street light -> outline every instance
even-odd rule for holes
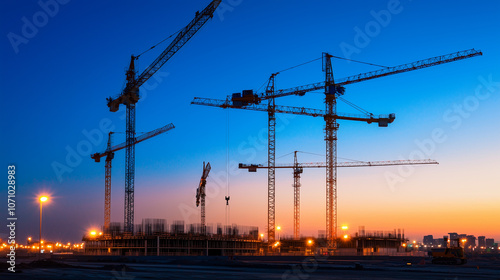
[[[39,198],[40,202],[40,221],[39,238],[39,244],[40,242],[39,251],[39,252],[41,256],[41,251],[42,233],[42,206],[43,202],[49,201],[47,196],[42,196]]]
[[[280,241],[280,235],[279,230],[280,232],[281,228],[282,227],[278,226],[276,228],[278,231],[278,238]]]

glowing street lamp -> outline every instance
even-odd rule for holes
[[[90,235],[94,237],[95,235],[96,237],[96,231],[92,231],[91,230]]]
[[[340,228],[343,230],[348,230],[348,226],[346,225],[344,225]]]
[[[463,246],[465,249],[465,243],[467,242],[467,238],[466,240],[465,238],[461,240],[463,242]]]
[[[39,198],[40,204],[40,221],[39,238],[41,244],[42,242],[42,206],[43,202],[47,202],[48,201],[48,197],[46,196],[42,196]],[[41,248],[40,246],[39,252],[41,255]]]
[[[277,226],[277,228],[276,228],[278,232],[278,238],[280,241],[280,236],[281,226]]]
[[[281,228],[282,227],[278,226],[276,228],[278,231],[278,238],[280,241],[280,235],[279,230],[280,232]]]

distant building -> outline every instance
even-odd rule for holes
[[[478,246],[479,248],[483,248],[483,250],[486,246],[485,236],[478,236]]]
[[[427,235],[423,237],[423,244],[429,246],[435,245],[434,244],[434,240],[433,235]]]
[[[449,235],[448,243],[449,242],[447,245],[454,246],[458,246],[459,244],[457,243],[457,239],[459,238],[457,233],[455,232],[451,233],[448,233]]]
[[[458,234],[457,236],[459,244],[459,246],[463,246],[465,249],[467,246],[467,238],[466,240],[467,235],[465,234]]]
[[[493,247],[494,245],[494,239],[487,239],[485,240],[486,246],[487,247]]]
[[[471,249],[475,247],[476,247],[476,237],[473,235],[467,235],[465,239],[467,240],[465,246],[466,244],[466,248],[470,248]]]
[[[445,244],[444,238],[437,238],[439,239],[434,239],[434,241],[433,245],[437,247],[439,246],[444,247],[446,247],[447,244]]]

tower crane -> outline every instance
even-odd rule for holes
[[[115,112],[119,110],[119,105],[122,104],[126,106],[126,142],[125,187],[124,227],[125,232],[133,233],[134,211],[134,190],[135,168],[135,149],[133,144],[135,136],[135,110],[136,104],[139,100],[139,88],[161,68],[188,40],[192,38],[197,31],[212,17],[221,0],[213,0],[202,12],[196,12],[195,18],[182,29],[169,45],[140,75],[136,76],[134,61],[139,57],[132,55],[128,71],[126,73],[127,84],[119,96],[115,98],[111,97],[107,98],[107,104],[111,112]]]
[[[108,138],[107,147],[105,151],[101,153],[96,153],[91,155],[91,158],[95,160],[95,162],[100,162],[101,157],[106,157],[105,162],[105,194],[104,217],[104,229],[106,233],[109,228],[110,223],[111,189],[111,169],[112,165],[111,162],[114,157],[114,153],[118,151],[127,147],[127,142],[122,143],[118,145],[111,147],[111,137],[114,132],[109,132]],[[176,127],[171,123],[162,127],[149,132],[145,133],[134,139],[131,145],[135,145],[141,142],[166,132]]]
[[[204,235],[206,234],[205,211],[205,203],[206,191],[205,193],[206,180],[208,176],[211,169],[210,163],[208,162],[205,166],[205,162],[203,162],[203,172],[200,181],[199,185],[196,191],[196,204],[197,208],[201,203],[201,234]]]
[[[299,107],[276,105],[271,103],[267,105],[259,104],[247,104],[243,105],[237,102],[234,102],[228,99],[224,100],[211,99],[207,98],[196,98],[190,103],[193,104],[218,107],[223,108],[232,108],[268,112],[271,120],[269,124],[274,126],[275,120],[274,113],[280,113],[302,115],[316,117],[321,117],[325,118],[328,113],[324,110],[314,109]],[[376,116],[372,114],[348,114],[336,113],[330,118],[344,120],[361,121],[369,123],[378,123],[379,127],[386,127],[395,120],[395,114],[382,115]],[[269,226],[268,231],[268,244],[274,244],[275,238],[275,187],[273,162],[268,170],[272,170],[272,177],[268,176],[268,182],[272,182],[268,186],[268,222]],[[272,144],[268,145],[274,147],[274,135],[271,139],[267,140]],[[272,159],[274,159],[274,150],[272,153]]]
[[[325,168],[328,166],[323,162],[299,163],[297,159],[297,150],[294,153],[294,164],[278,164],[273,167],[278,168],[289,168],[293,169],[294,185],[293,183],[294,193],[294,239],[299,239],[300,235],[300,186],[301,188],[300,177],[304,168]],[[425,159],[423,160],[404,160],[382,161],[374,161],[366,162],[362,161],[348,162],[338,162],[336,167],[368,167],[383,166],[406,165],[440,164],[437,161],[429,159]],[[268,166],[264,166],[259,164],[247,164],[239,163],[239,169],[246,169],[250,172],[255,172],[259,169],[268,169],[272,167]]]
[[[268,112],[268,159],[270,167],[268,174],[268,239],[271,244],[275,239],[275,193],[274,180],[275,136],[275,112],[314,116],[319,116],[323,113],[315,114],[316,109],[308,109],[296,107],[275,106],[275,98],[294,95],[302,96],[309,92],[320,89],[325,89],[325,100],[326,112],[322,116],[326,116],[325,121],[326,161],[328,166],[326,170],[327,199],[327,215],[326,230],[329,249],[336,249],[336,230],[337,226],[336,195],[336,143],[337,139],[336,134],[338,127],[335,116],[336,106],[336,98],[344,93],[344,85],[350,84],[395,74],[416,70],[482,55],[481,51],[472,49],[439,56],[391,67],[347,77],[334,82],[331,61],[332,55],[324,53],[323,58],[323,70],[325,74],[325,81],[287,89],[275,90],[274,86],[276,73],[271,75],[266,90],[263,94],[254,94],[252,90],[245,90],[223,100],[203,98],[194,98],[191,104],[211,106],[226,108],[233,108],[263,111]],[[387,119],[379,122],[379,126],[387,126]],[[259,105],[264,100],[269,100],[268,106]],[[277,111],[281,107],[282,112]]]

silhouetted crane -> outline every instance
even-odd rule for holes
[[[110,221],[111,187],[111,162],[114,157],[115,152],[122,149],[127,148],[127,142],[122,143],[118,145],[111,147],[111,137],[114,132],[109,132],[107,147],[105,151],[101,153],[96,153],[91,155],[91,158],[95,160],[95,162],[100,162],[101,157],[106,157],[105,170],[105,196],[104,219],[104,227],[105,233],[109,229]],[[139,137],[135,138],[131,145],[135,145],[143,141],[161,134],[166,132],[176,127],[171,123],[165,126],[141,135]]]
[[[323,116],[325,121],[326,163],[327,163],[326,174],[326,233],[328,245],[328,249],[336,249],[337,209],[337,177],[336,173],[337,151],[337,134],[338,126],[337,119],[341,119],[336,112],[336,104],[337,98],[343,95],[345,90],[343,86],[350,84],[395,74],[407,72],[482,55],[481,51],[470,49],[417,61],[392,67],[387,67],[383,69],[360,74],[334,81],[331,59],[333,56],[327,53],[323,53],[323,61],[322,65],[325,76],[325,81],[281,90],[275,90],[275,78],[277,73],[271,74],[265,92],[261,94],[254,94],[252,90],[243,90],[241,94],[237,93],[223,100],[200,98],[194,98],[191,104],[229,108],[263,111],[268,112],[268,161],[270,167],[268,173],[268,236],[269,244],[273,244],[275,239],[275,172],[274,168],[275,158],[275,113],[287,113],[314,116]],[[324,88],[325,100],[325,111],[297,107],[281,106],[275,105],[275,98],[293,95],[303,96],[305,93]],[[385,127],[394,120],[395,114],[390,114],[389,116],[378,120],[379,126]],[[265,100],[269,101],[267,106],[259,104]],[[367,113],[367,120],[371,114]]]
[[[326,168],[327,164],[323,162],[299,163],[297,159],[297,151],[294,151],[294,164],[276,164],[274,168],[289,168],[293,169],[294,185],[293,183],[294,191],[294,239],[298,240],[300,237],[300,189],[301,185],[300,180],[300,174],[302,174],[304,168]],[[404,160],[382,161],[374,161],[366,162],[362,161],[346,162],[338,162],[336,167],[370,167],[383,166],[406,165],[438,164],[437,160],[425,159],[423,160]],[[247,164],[239,163],[239,169],[246,169],[250,172],[255,172],[259,169],[268,169],[272,167],[268,166],[264,166],[259,164]]]
[[[210,163],[208,162],[205,166],[205,162],[203,162],[203,172],[200,181],[199,185],[196,191],[196,204],[197,208],[201,203],[201,232],[203,235],[206,234],[205,211],[205,203],[206,191],[205,193],[206,180],[208,176],[211,169]]]
[[[170,44],[141,74],[136,77],[134,62],[138,57],[132,55],[128,71],[126,73],[126,77],[127,83],[121,94],[115,98],[107,97],[107,104],[111,112],[115,112],[119,110],[119,105],[122,104],[126,106],[126,140],[127,146],[126,153],[125,176],[125,198],[124,221],[124,228],[125,232],[133,233],[134,211],[134,190],[135,168],[135,149],[133,143],[135,136],[135,104],[140,100],[139,92],[139,88],[150,78],[204,25],[213,15],[221,0],[213,0],[203,11],[197,12],[194,19],[180,31]]]

